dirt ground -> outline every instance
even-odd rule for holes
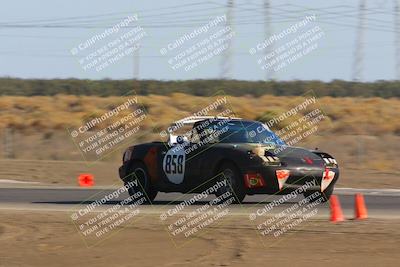
[[[196,237],[181,247],[175,247],[162,225],[154,215],[148,216],[126,227],[108,239],[93,247],[87,248],[71,221],[67,212],[44,213],[40,212],[10,211],[0,211],[0,267],[30,266],[148,266],[287,266],[398,266],[400,255],[398,251],[400,244],[400,221],[386,220],[349,221],[339,224],[333,224],[324,220],[309,221],[306,227],[288,232],[276,242],[266,243],[256,236],[248,220],[240,216],[230,216],[201,236]]]

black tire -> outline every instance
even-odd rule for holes
[[[139,181],[138,186],[133,186],[128,188],[129,196],[133,197],[135,193],[140,192],[142,192],[148,202],[152,202],[155,198],[158,192],[151,184],[151,182],[149,174],[146,165],[141,162],[133,162],[130,167],[129,170],[128,175],[125,180],[125,184],[130,181],[134,181],[136,179]]]
[[[333,185],[329,185],[323,192],[318,191],[319,192],[321,193],[321,196],[314,198],[310,198],[310,202],[314,202],[321,198],[323,203],[329,201],[330,198],[333,193],[334,187]],[[306,198],[310,196],[316,192],[318,192],[314,190],[315,191],[307,191],[303,193],[304,197]]]
[[[241,203],[245,197],[246,193],[244,187],[244,185],[241,173],[238,168],[234,164],[229,162],[225,162],[220,167],[218,172],[220,181],[227,180],[227,185],[218,189],[215,194],[218,198],[227,192],[231,192],[233,195],[235,200],[234,203]]]

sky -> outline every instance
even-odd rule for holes
[[[62,1],[58,0],[3,0],[0,12],[0,77],[8,76],[22,78],[130,79],[134,77],[141,79],[174,80],[227,78],[245,80],[263,80],[267,79],[284,80],[316,80],[329,81],[334,79],[351,80],[355,77],[354,69],[359,69],[357,77],[360,81],[396,80],[395,70],[396,60],[396,37],[393,0],[367,0],[364,12],[364,26],[359,27],[359,0],[338,1],[304,0],[269,0],[270,8],[264,9],[264,0],[235,0],[232,8],[227,7],[227,0],[202,1],[196,0],[156,0],[139,1],[117,0],[113,1],[101,0]],[[287,32],[285,36],[273,42],[264,49],[257,49],[269,37]],[[105,38],[95,38],[115,26],[119,31],[106,34]],[[274,57],[277,63],[266,70],[264,64],[273,62]],[[310,15],[315,18],[298,27]],[[96,40],[88,47],[84,47],[88,40]],[[356,50],[359,60],[355,68]],[[256,48],[255,55],[250,52],[251,48]],[[124,20],[131,20],[127,25],[123,24]],[[295,24],[298,30],[293,31]]]

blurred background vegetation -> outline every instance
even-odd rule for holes
[[[60,95],[52,96],[0,96],[0,128],[12,128],[24,133],[54,131],[66,131],[66,128],[80,126],[91,117],[96,117],[112,109],[123,102],[127,97],[112,96],[106,97],[92,96]],[[395,98],[387,99],[381,98],[339,97],[335,98],[325,96],[317,99],[318,103],[325,115],[322,125],[330,134],[345,134],[378,136],[391,134],[400,136],[400,99]],[[197,112],[212,103],[218,95],[207,97],[190,95],[179,93],[174,93],[169,95],[153,95],[139,96],[139,101],[145,108],[149,116],[147,128],[155,129],[156,134],[160,129],[164,129],[171,123]],[[265,95],[258,97],[247,95],[245,96],[227,96],[227,100],[234,115],[247,119],[268,120],[290,109],[304,101],[305,97],[301,96],[279,96]],[[277,125],[276,130],[285,125]],[[155,136],[148,135],[149,139]]]
[[[267,95],[288,96],[298,96],[312,90],[319,96],[346,97],[380,97],[385,98],[400,97],[400,81],[378,81],[369,83],[351,82],[339,80],[334,80],[330,82],[312,81],[251,81],[229,80],[188,80],[184,81],[130,80],[94,80],[60,79],[47,80],[33,79],[0,78],[0,95],[37,96],[50,96],[58,94],[87,95],[107,96],[124,95],[134,88],[139,95],[147,95],[151,94],[166,95],[176,92],[199,96],[208,96],[222,90],[227,94],[234,96],[242,96],[246,95],[257,96]]]

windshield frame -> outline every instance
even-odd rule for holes
[[[203,122],[194,123],[193,131],[196,129],[198,135],[204,137],[202,138],[209,136],[203,132],[208,131],[212,127],[220,129],[224,127],[231,125],[233,129],[233,127],[239,127],[233,130],[229,129],[222,139],[215,142],[211,142],[211,144],[222,143],[247,143],[262,144],[269,145],[267,144],[280,145],[287,145],[284,141],[280,139],[278,135],[274,132],[265,124],[261,122],[257,121],[234,120],[230,120],[226,121],[216,120],[217,121],[210,122],[208,127],[201,128],[200,130],[196,128],[196,124]],[[238,139],[234,139],[234,141],[231,139],[240,131],[245,131],[245,136],[242,140]],[[224,121],[223,125],[220,124]]]

